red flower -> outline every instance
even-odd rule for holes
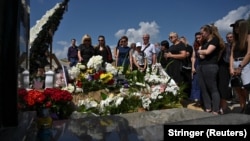
[[[48,101],[45,105],[46,108],[52,107],[52,102],[50,101]]]
[[[82,86],[82,82],[81,81],[77,81],[76,84],[77,87],[81,88]]]
[[[114,79],[112,79],[108,81],[107,84],[107,85],[111,85],[114,84]]]
[[[63,103],[71,101],[73,98],[70,92],[56,88],[46,88],[44,91],[38,90],[33,89],[28,91],[25,89],[19,89],[18,91],[18,95],[19,99],[18,108],[23,109],[28,108],[27,110],[31,109],[35,109],[45,107],[47,108],[52,107],[52,106],[57,104],[58,103]]]
[[[101,71],[98,72],[94,74],[94,80],[99,80],[100,79],[100,75],[104,73],[105,72],[101,70]]]

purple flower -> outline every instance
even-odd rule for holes
[[[126,82],[124,85],[124,88],[128,88],[129,86]]]
[[[93,76],[91,75],[89,75],[87,79],[89,80],[87,81],[92,81],[93,80]]]

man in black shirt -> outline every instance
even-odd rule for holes
[[[70,62],[69,66],[71,67],[75,66],[78,62],[78,56],[77,55],[78,51],[78,47],[76,45],[76,40],[74,39],[71,40],[71,45],[68,49],[67,57],[69,62]]]

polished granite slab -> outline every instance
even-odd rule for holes
[[[201,111],[184,108],[173,108],[175,109],[155,110],[157,111],[141,112],[115,115],[107,116],[98,116],[91,114],[77,113],[73,113],[70,119],[66,120],[55,120],[53,123],[53,127],[50,131],[52,135],[53,140],[60,141],[129,141],[159,141],[163,140],[164,136],[164,125],[183,125],[187,124],[198,125],[202,125],[206,124],[210,125],[214,124],[219,125],[246,124],[250,124],[250,115],[235,113],[231,113],[223,115],[215,115]],[[25,112],[20,117],[20,124],[18,127],[8,128],[1,128],[0,133],[1,141],[37,141],[37,130],[35,124],[35,114],[31,112]]]

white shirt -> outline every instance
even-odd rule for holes
[[[144,53],[145,53],[147,58],[147,62],[148,64],[152,64],[152,60],[153,62],[152,58],[153,54],[156,54],[156,52],[154,44],[150,44],[145,50],[145,47],[148,46],[143,44],[141,50],[142,52],[144,49]]]

